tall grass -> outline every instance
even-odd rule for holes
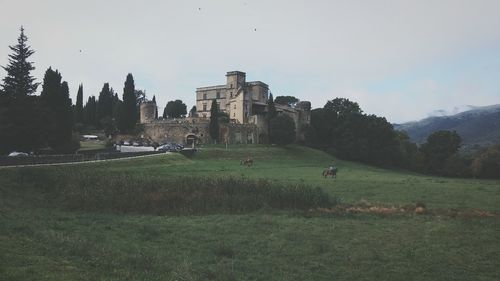
[[[321,188],[308,186],[301,184],[280,184],[265,180],[253,180],[242,177],[174,177],[169,178],[149,176],[138,174],[133,175],[122,173],[102,173],[94,171],[74,171],[70,175],[56,172],[51,175],[34,170],[24,170],[19,180],[23,181],[23,186],[29,186],[41,192],[47,203],[54,206],[60,206],[64,209],[78,211],[149,214],[195,214],[218,213],[240,213],[259,210],[265,208],[306,210],[311,208],[330,207],[336,205],[338,200],[324,192]]]

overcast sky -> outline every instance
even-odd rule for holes
[[[500,1],[454,0],[335,1],[253,0],[98,1],[94,0],[78,1],[12,1],[0,0],[0,65],[6,66],[10,45],[14,45],[19,34],[19,27],[23,25],[31,46],[36,52],[31,58],[37,68],[33,73],[40,83],[48,66],[61,71],[64,80],[68,81],[74,103],[78,84],[84,84],[84,98],[98,94],[104,82],[108,82],[121,97],[127,72],[133,74],[137,88],[146,90],[149,99],[155,94],[160,108],[170,100],[181,99],[191,108],[194,104],[196,87],[224,84],[226,71],[239,70],[247,73],[247,81],[259,80],[269,84],[273,95],[292,95],[312,102],[313,107],[322,107],[330,98],[345,97],[357,102],[365,112],[386,117],[391,123],[422,119],[436,110],[454,111],[467,105],[481,106],[500,103]],[[6,73],[0,68],[0,78]]]

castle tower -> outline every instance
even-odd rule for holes
[[[227,72],[226,76],[227,78],[227,88],[229,91],[233,91],[233,95],[240,88],[245,87],[246,73],[238,71],[230,71],[232,72]]]
[[[144,102],[140,104],[140,122],[141,124],[154,122],[153,121],[155,120],[156,110],[156,103],[152,101],[147,101],[149,102]]]

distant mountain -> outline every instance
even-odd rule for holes
[[[426,118],[420,121],[401,124],[394,124],[395,129],[406,131],[410,137],[412,141],[420,144],[425,142],[430,134],[436,131],[443,130],[455,130],[462,138],[463,144],[463,148],[467,150],[479,146],[487,146],[496,143],[500,143],[500,104],[474,108],[454,115],[444,116],[437,116]]]

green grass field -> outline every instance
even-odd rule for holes
[[[203,148],[191,159],[178,154],[168,154],[138,159],[66,166],[6,169],[0,169],[0,280],[500,280],[500,181],[440,178],[401,171],[394,171],[338,160],[322,152],[302,147],[283,148],[257,145],[225,148],[216,146]],[[430,211],[420,216],[412,211],[392,214],[330,212],[314,207],[337,203],[340,199],[340,206],[367,204],[389,207],[399,207],[424,203]],[[339,168],[338,179],[324,179],[320,174],[333,160]],[[181,200],[197,206],[178,206],[173,211],[160,206]],[[254,167],[245,167],[238,163],[249,155],[254,159]],[[486,211],[494,217],[465,215],[478,210]],[[292,203],[283,207],[274,204],[276,197]],[[201,186],[183,194],[181,189],[197,183]],[[273,192],[254,187],[260,184],[279,191]],[[297,194],[310,198],[304,201],[297,199]],[[223,189],[215,189],[214,183],[224,185]],[[259,197],[249,194],[246,190],[259,193]]]

